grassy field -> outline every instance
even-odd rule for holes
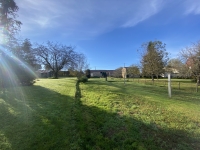
[[[33,149],[38,150],[61,149],[70,149],[71,145],[73,142],[71,137],[73,136],[71,131],[73,127],[71,123],[71,111],[73,107],[74,103],[75,85],[75,80],[71,79],[60,79],[56,80],[50,79],[42,79],[36,82],[34,86],[30,86],[18,87],[7,89],[6,93],[0,95],[0,150],[7,150],[11,149],[16,150],[26,150]]]
[[[166,87],[146,85],[134,82],[127,82],[125,86],[122,80],[111,80],[105,83],[104,79],[91,79],[88,83],[80,85],[82,97],[81,99],[82,105],[81,115],[84,122],[79,129],[83,134],[85,149],[200,149],[200,119],[199,115],[200,111],[200,93],[188,93],[183,90],[173,90],[174,96],[170,99],[168,96]]]
[[[39,150],[62,149],[85,149],[104,150],[117,149],[115,150],[138,149],[142,150],[149,149],[181,149],[185,150],[200,149],[200,93],[191,92],[187,92],[187,85],[185,90],[173,89],[172,99],[168,98],[167,87],[160,85],[153,85],[128,81],[124,86],[123,80],[109,79],[107,83],[102,79],[91,79],[86,83],[81,83],[76,85],[76,80],[71,78],[65,78],[61,79],[41,79],[32,86],[17,87],[7,89],[6,93],[0,95],[0,150],[8,149],[19,150],[35,149]]]
[[[195,82],[190,79],[171,79],[171,86],[173,91],[173,89],[178,90],[176,89],[180,90],[184,90],[186,92],[196,92],[196,82]],[[138,83],[147,85],[151,85],[163,87],[167,87],[168,85],[168,79],[166,78],[159,79],[155,79],[154,82],[150,79],[148,78],[149,79],[139,78],[128,78],[130,79],[126,79],[125,81]],[[111,81],[115,80],[116,81],[121,81],[122,83],[123,79],[110,78],[109,80]]]

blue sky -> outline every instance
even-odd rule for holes
[[[140,55],[137,51],[143,43],[152,40],[160,40],[166,44],[166,49],[170,54],[170,58],[178,57],[177,56],[180,50],[194,42],[200,40],[200,0],[15,0],[19,7],[18,18],[23,24],[19,36],[21,38],[29,38],[33,42],[42,43],[49,40],[67,45],[75,46],[77,51],[85,54],[90,65],[90,69],[115,69],[124,65],[129,66],[132,64],[140,64]]]

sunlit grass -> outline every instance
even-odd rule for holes
[[[37,81],[34,86],[27,86],[11,88],[7,88],[5,94],[1,94],[0,101],[0,121],[1,119],[0,128],[0,149],[4,150],[11,149],[21,150],[34,149],[69,149],[70,145],[71,129],[71,111],[73,104],[74,100],[75,88],[75,79],[61,79],[57,80],[45,79],[40,79],[40,81]]]
[[[88,137],[93,137],[88,147],[92,148],[103,147],[102,149],[135,149],[176,149],[200,149],[200,119],[199,115],[200,111],[200,97],[199,93],[189,93],[180,90],[176,91],[176,95],[171,98],[168,98],[167,90],[165,87],[146,85],[133,82],[126,82],[126,85],[120,80],[110,82],[106,82],[102,79],[92,79],[86,84],[81,84],[81,88],[82,96],[81,100],[84,108],[84,112],[82,116],[86,122],[85,125],[88,131],[83,131],[88,133]],[[95,137],[95,135],[101,135],[101,137]],[[94,142],[98,140],[103,143]],[[85,109],[89,107],[92,109]]]
[[[196,83],[190,79],[178,79],[172,78],[171,81],[171,86],[173,90],[182,90],[186,92],[196,92]],[[128,82],[132,82],[141,84],[150,85],[158,86],[163,87],[167,87],[168,85],[168,79],[166,78],[156,79],[155,78],[153,82],[152,80],[148,78],[149,79],[139,78],[129,78],[124,81]],[[116,78],[113,80],[118,81],[123,81],[123,79],[116,79]],[[111,81],[114,79],[110,79]]]
[[[75,86],[77,80],[73,78],[62,78],[60,79],[41,79],[32,86],[27,86],[11,88],[7,88],[5,93],[0,95],[0,149],[12,149],[16,150],[39,149],[45,150],[54,149],[100,149],[104,150],[117,149],[200,149],[200,119],[199,115],[200,111],[200,97],[199,93],[184,92],[186,91],[176,89],[173,93],[172,98],[168,98],[167,87],[152,85],[128,81],[124,86],[123,80],[110,79],[106,83],[104,79],[90,79],[89,82]]]

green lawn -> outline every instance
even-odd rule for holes
[[[82,96],[81,100],[82,104],[82,116],[85,126],[84,128],[80,128],[87,136],[83,138],[86,149],[200,149],[200,93],[188,93],[183,90],[174,90],[172,98],[168,98],[167,88],[165,87],[145,85],[135,82],[127,82],[125,86],[121,80],[110,80],[110,82],[105,82],[104,79],[91,79],[88,83],[80,85]]]
[[[26,150],[33,149],[37,150],[62,149],[70,149],[71,144],[73,144],[73,141],[71,141],[72,134],[71,129],[73,128],[71,122],[71,111],[73,107],[74,103],[75,85],[75,80],[71,79],[60,79],[56,80],[50,79],[42,79],[36,82],[34,86],[27,86],[15,88],[8,88],[5,94],[1,94],[0,101],[0,150],[7,150],[11,149],[16,150]]]
[[[121,150],[134,149],[181,149],[185,150],[200,149],[200,93],[191,92],[187,92],[187,88],[183,90],[174,89],[172,93],[172,99],[168,98],[167,90],[166,86],[147,84],[129,81],[124,86],[123,80],[109,79],[107,83],[102,79],[91,79],[86,83],[82,83],[76,85],[76,80],[72,78],[62,78],[60,79],[41,79],[32,86],[17,87],[7,89],[5,93],[0,95],[0,150],[8,149],[19,150],[35,149],[35,150],[66,149],[85,149],[104,150],[117,149]]]

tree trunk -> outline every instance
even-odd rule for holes
[[[197,82],[199,86],[200,83],[200,74],[197,78]]]
[[[54,78],[57,79],[58,79],[58,71],[55,71],[54,74]]]
[[[151,78],[152,76],[152,81],[154,81],[154,76],[152,74]]]
[[[198,92],[198,88],[200,80],[199,81],[200,77],[200,76],[197,76],[196,88],[196,92]]]
[[[154,75],[152,73],[152,85],[154,85]]]

